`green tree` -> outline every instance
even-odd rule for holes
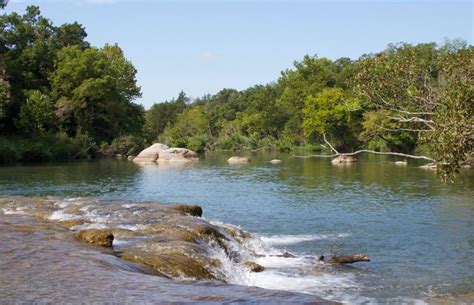
[[[53,104],[48,96],[37,90],[35,90],[28,92],[26,103],[22,105],[19,116],[15,123],[22,132],[26,133],[33,136],[45,130],[45,127],[53,122]]]
[[[166,142],[174,146],[183,147],[198,151],[203,151],[209,136],[209,125],[202,108],[200,105],[185,109],[182,113],[178,115],[176,122],[173,126],[168,125],[163,134],[162,138],[164,138]]]
[[[56,69],[51,77],[52,91],[56,101],[56,113],[62,124],[71,135],[86,133],[90,135],[97,141],[109,141],[122,134],[141,132],[144,119],[142,107],[133,103],[133,99],[140,96],[140,89],[136,84],[136,71],[132,64],[124,58],[122,50],[117,46],[106,45],[102,49],[90,48],[82,50],[79,46],[67,47],[58,52],[56,65]]]
[[[169,102],[159,103],[153,104],[151,108],[146,112],[146,124],[145,128],[147,132],[150,136],[150,140],[154,140],[158,138],[164,131],[166,127],[170,124],[174,124],[178,115],[183,112],[186,106],[189,101],[189,99],[183,91],[181,91],[177,99],[173,99]]]
[[[474,82],[473,67],[474,58],[473,48],[466,45],[457,43],[453,46],[449,42],[440,48],[433,44],[425,44],[411,45],[407,44],[391,45],[384,51],[380,53],[363,57],[357,64],[357,73],[354,79],[354,87],[361,99],[365,101],[368,111],[376,111],[385,115],[385,126],[379,126],[380,131],[398,132],[402,136],[407,133],[412,133],[413,146],[421,140],[431,146],[434,158],[438,166],[438,171],[445,180],[451,180],[461,164],[472,151],[472,132],[473,86]],[[373,124],[363,124],[372,128]]]
[[[5,109],[6,115],[3,122],[5,132],[10,132],[15,130],[14,122],[19,114],[22,106],[26,101],[27,93],[32,90],[39,90],[47,93],[51,88],[49,77],[55,68],[54,64],[57,52],[66,45],[79,45],[83,48],[89,45],[84,40],[86,36],[85,30],[77,23],[63,25],[57,29],[50,20],[42,16],[38,6],[28,6],[24,15],[15,13],[0,15],[0,64],[5,71],[3,76],[9,85],[9,103]]]
[[[360,122],[360,107],[358,103],[355,99],[347,98],[343,90],[339,88],[329,88],[323,90],[314,96],[310,96],[305,99],[305,106],[303,110],[304,116],[303,127],[307,136],[312,136],[316,135],[323,136],[328,135],[330,139],[336,142],[337,148],[343,151],[348,151],[359,146],[356,137]]]

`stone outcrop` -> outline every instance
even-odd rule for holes
[[[191,150],[184,148],[171,148],[160,151],[159,156],[157,162],[194,162],[199,160],[198,155],[197,153]]]
[[[160,152],[170,148],[169,147],[163,144],[159,143],[156,143],[151,146],[141,151],[133,160],[134,162],[141,163],[149,163],[156,162],[159,157]]]
[[[103,247],[112,247],[114,237],[111,231],[107,230],[97,229],[91,229],[87,230],[83,230],[75,233],[75,237],[84,242],[95,245]]]
[[[229,164],[245,164],[250,163],[251,159],[248,157],[233,156],[227,160]]]
[[[332,160],[331,163],[334,164],[338,165],[341,164],[351,164],[357,162],[357,159],[351,156],[341,155]]]

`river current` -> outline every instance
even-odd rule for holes
[[[253,233],[256,247],[266,253],[288,251],[298,256],[293,259],[267,255],[255,260],[267,269],[260,273],[244,273],[228,267],[229,284],[172,281],[128,272],[131,267],[118,259],[85,250],[71,258],[71,264],[80,265],[84,274],[84,284],[64,281],[64,288],[59,283],[55,289],[71,296],[74,286],[87,288],[88,276],[96,279],[98,285],[109,285],[125,295],[138,295],[143,298],[129,301],[231,301],[241,300],[251,302],[306,302],[306,295],[315,295],[325,299],[347,303],[473,303],[474,271],[474,176],[472,168],[464,170],[452,186],[440,182],[432,171],[418,168],[419,163],[409,161],[406,166],[394,165],[395,159],[376,157],[362,157],[357,164],[349,166],[333,166],[328,159],[298,159],[286,154],[270,153],[247,153],[253,159],[249,165],[231,166],[226,161],[230,154],[221,152],[204,154],[197,165],[183,167],[155,165],[140,166],[124,160],[110,160],[28,165],[10,165],[0,167],[0,195],[57,196],[65,198],[92,198],[196,204],[203,207],[205,219],[217,225],[231,224]],[[30,290],[24,301],[48,300],[41,292],[48,281],[47,272],[41,276],[41,267],[25,268],[22,264],[34,264],[27,260],[18,266],[14,283],[4,264],[42,249],[45,261],[72,251],[73,243],[60,236],[47,237],[52,232],[44,231],[34,238],[13,232],[7,236],[11,248],[3,247],[0,283],[8,283],[9,291],[33,275],[27,273],[34,269],[38,290]],[[327,256],[360,252],[370,256],[371,261],[350,266],[329,267],[323,264],[315,268],[314,257]],[[13,211],[4,210],[1,223],[2,232],[8,232],[8,226],[21,224],[27,220]],[[121,276],[115,276],[106,284],[101,280],[104,264]],[[86,302],[104,302],[98,294],[90,293]],[[276,165],[267,162],[275,157],[281,159],[283,163]],[[157,285],[161,287],[159,297],[152,291]],[[80,260],[94,262],[86,268]],[[55,270],[50,270],[51,279],[57,276]],[[123,272],[134,279],[124,280]],[[6,291],[0,288],[0,295],[7,296]],[[275,291],[259,290],[250,285]],[[49,242],[40,242],[42,237]],[[302,293],[293,294],[279,291]]]

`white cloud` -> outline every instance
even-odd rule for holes
[[[200,58],[205,61],[212,61],[216,59],[217,57],[215,53],[208,51],[206,51],[200,54]]]

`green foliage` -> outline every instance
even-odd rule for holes
[[[167,125],[174,124],[178,115],[183,112],[189,100],[186,95],[182,90],[177,99],[174,99],[169,102],[159,103],[155,104],[146,112],[145,117],[146,121],[145,126],[145,130],[149,136],[150,140],[154,140],[158,138],[164,131]]]
[[[111,155],[120,154],[126,156],[135,156],[149,144],[145,138],[139,136],[131,135],[125,135],[114,139],[110,145],[104,145],[106,146],[103,150],[106,155]]]
[[[433,131],[425,135],[425,141],[429,143],[435,143],[432,150],[440,170],[438,172],[441,176],[443,180],[452,181],[455,173],[457,173],[461,163],[473,152],[474,143],[474,47],[470,48],[448,53],[443,55],[440,61],[440,82],[438,90],[439,97],[438,98],[439,104],[436,108],[435,114],[433,118]]]
[[[392,45],[383,52],[361,58],[357,63],[357,73],[354,79],[353,86],[360,98],[364,100],[367,112],[364,116],[362,137],[371,138],[377,136],[398,147],[414,150],[417,144],[424,143],[429,146],[429,150],[436,161],[439,175],[446,181],[452,180],[460,165],[472,153],[473,145],[474,55],[473,47],[459,41],[449,42],[439,48],[434,44],[419,44],[414,46],[407,44]]]
[[[50,98],[48,96],[37,90],[33,90],[27,93],[27,98],[26,103],[21,106],[20,112],[18,118],[15,122],[16,125],[19,129],[28,134],[35,135],[40,132],[44,131],[46,126],[52,122],[53,116],[53,105]]]
[[[320,136],[327,135],[333,140],[337,142],[339,148],[347,150],[355,147],[357,143],[355,136],[359,128],[360,120],[360,109],[357,100],[345,97],[343,89],[337,88],[328,88],[321,91],[314,96],[308,96],[305,100],[305,106],[303,110],[304,117],[303,126],[306,136],[312,136],[316,134]]]
[[[63,133],[51,134],[44,133],[36,137],[32,138],[0,136],[0,163],[15,162],[31,162],[42,161],[65,160],[70,160],[83,158],[87,158],[91,155],[89,153],[94,145],[91,138],[86,135],[79,135],[74,138],[72,138]]]
[[[136,86],[135,69],[123,56],[122,50],[117,46],[106,45],[103,49],[90,48],[83,50],[78,46],[66,47],[57,53],[56,69],[52,75],[51,80],[52,92],[57,101],[56,105],[58,118],[69,134],[88,133],[97,141],[105,140],[109,141],[125,133],[133,133],[141,130],[144,120],[144,114],[141,107],[131,102],[132,99],[140,96],[140,88]]]
[[[194,107],[185,109],[182,113],[177,116],[176,123],[172,126],[168,125],[163,133],[161,139],[164,139],[164,142],[170,145],[178,147],[183,147],[198,151],[203,151],[208,140],[208,131],[209,133],[208,122],[201,106],[196,106]]]

